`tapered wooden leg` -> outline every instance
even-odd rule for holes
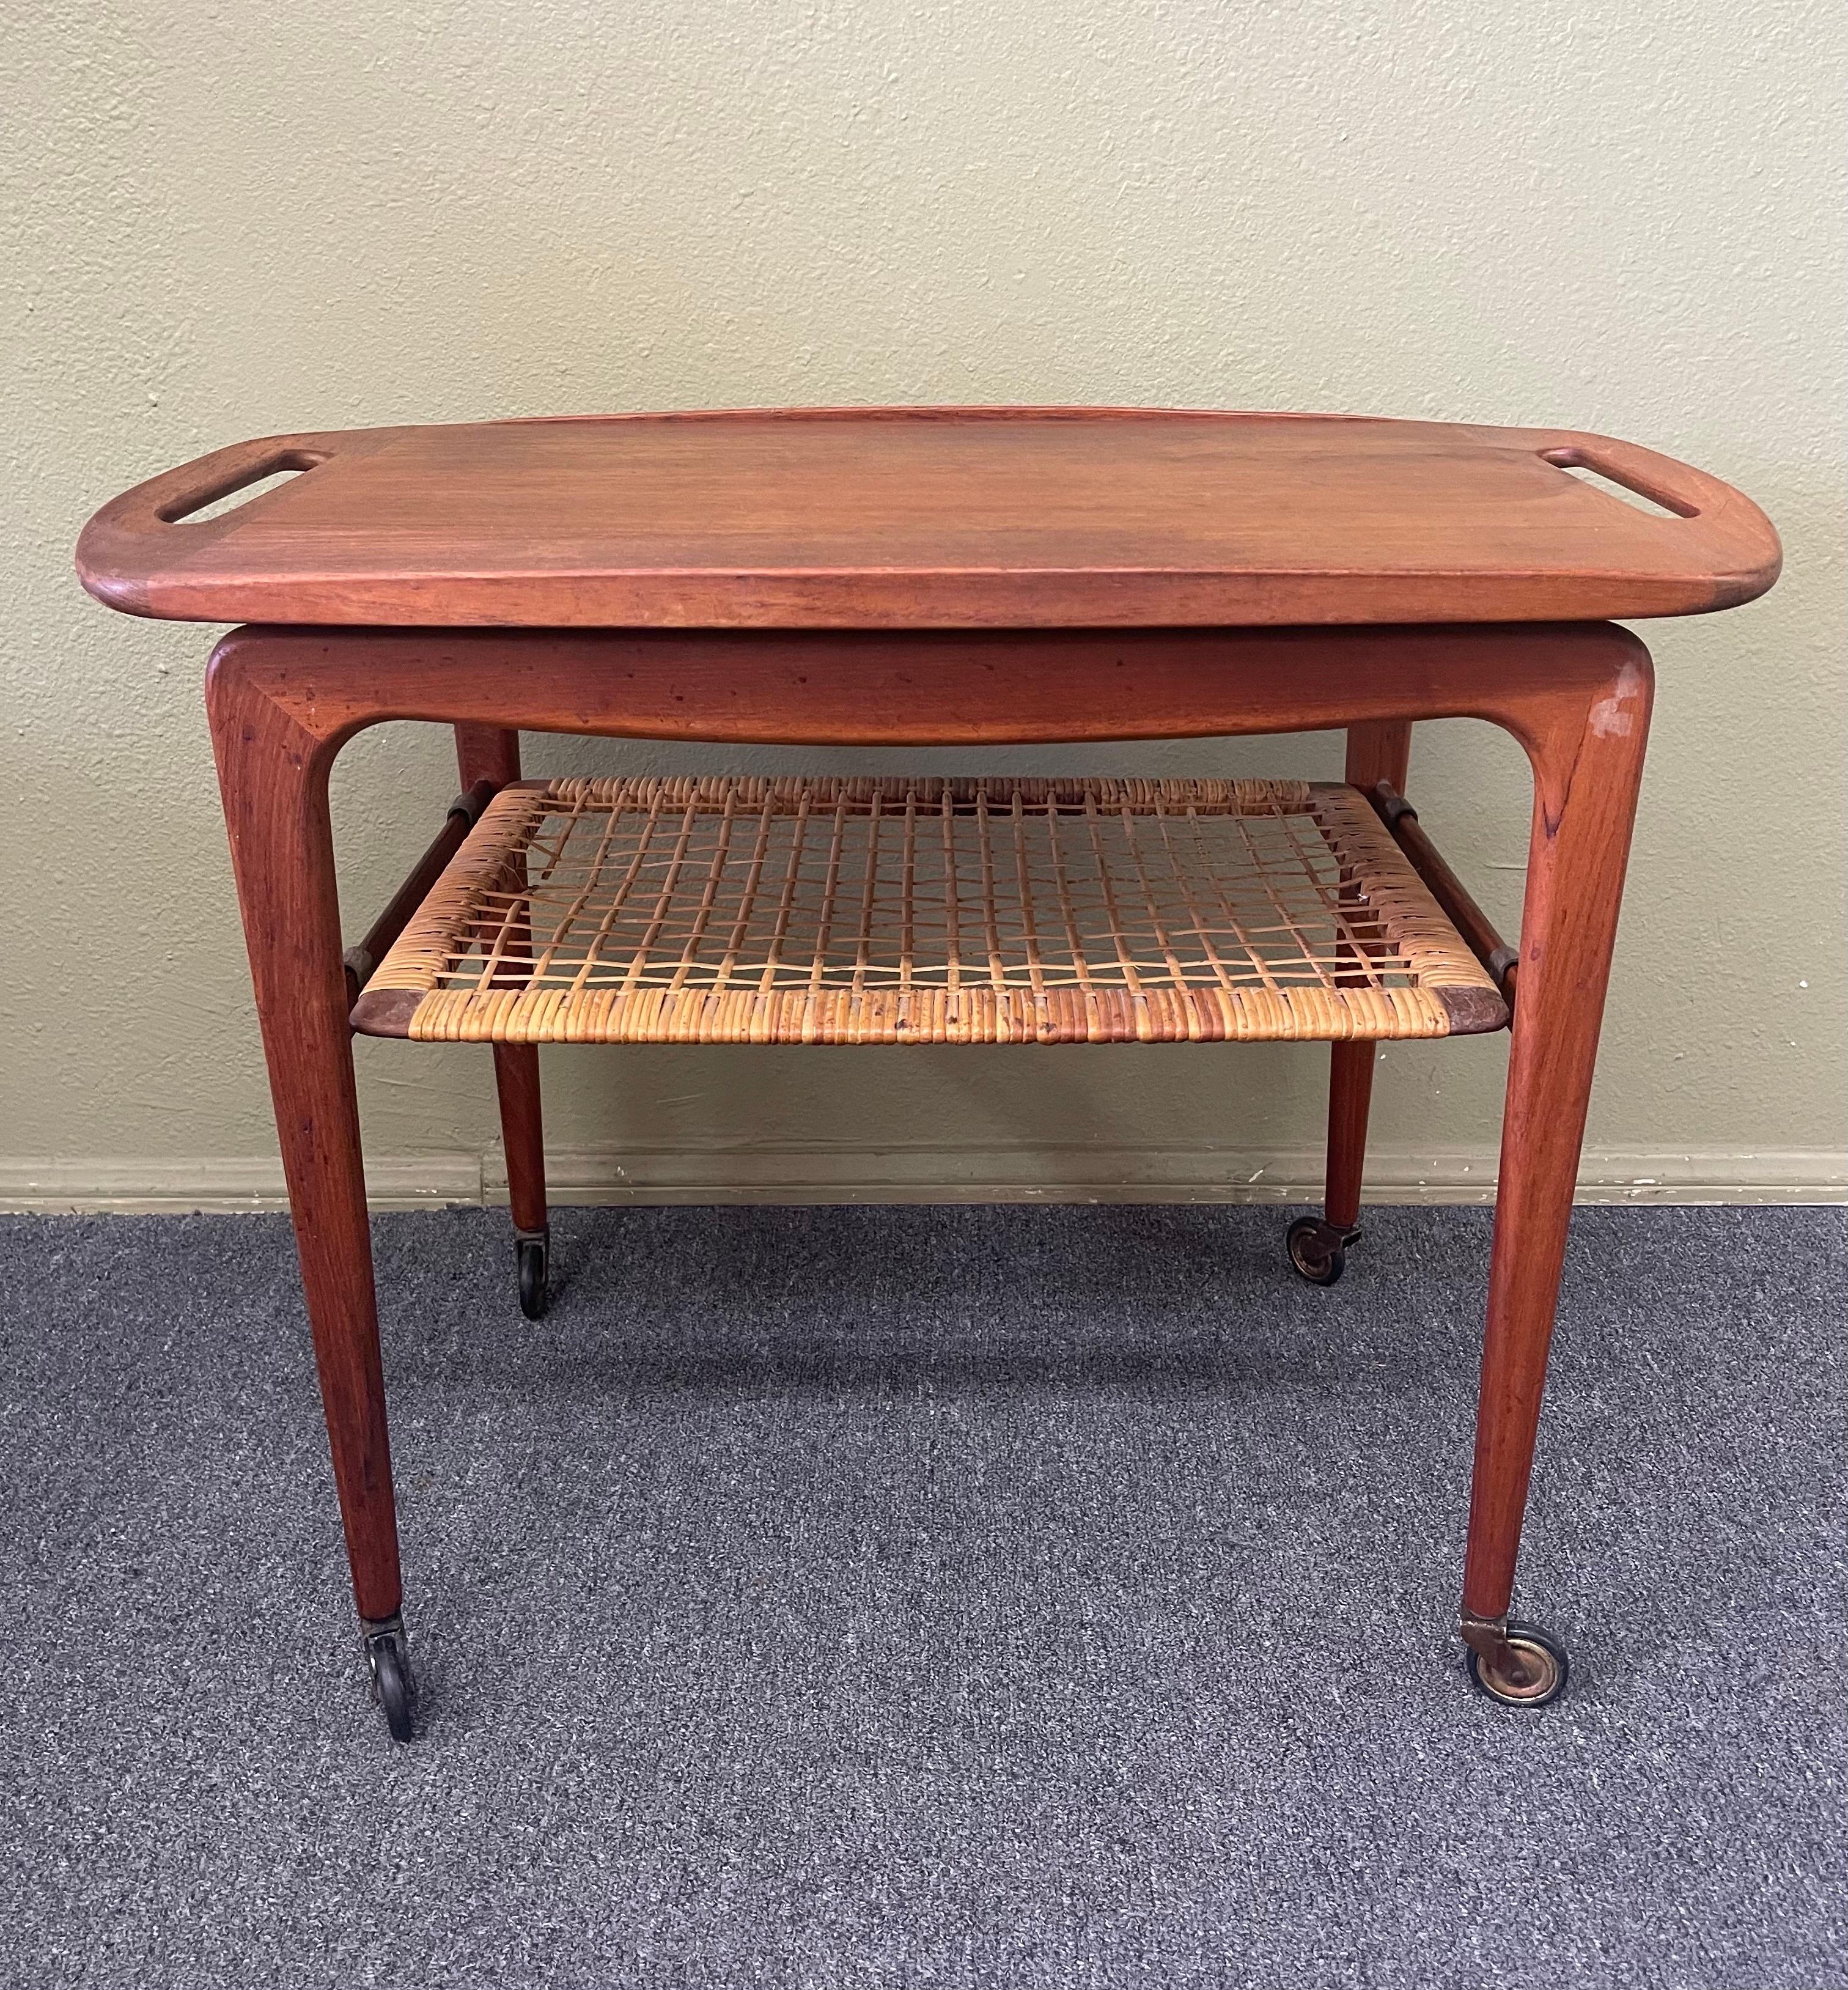
[[[1361,1207],[1370,1103],[1378,1046],[1371,1041],[1332,1044],[1324,1218],[1333,1230],[1352,1234],[1357,1225]]]
[[[545,1231],[548,1221],[538,1048],[529,1045],[495,1045],[495,1075],[509,1186],[511,1212],[516,1231],[525,1235]]]
[[[495,1044],[493,1048],[497,1092],[513,1224],[516,1233],[520,1293],[523,1309],[532,1317],[544,1311],[549,1276],[549,1234],[543,1149],[542,1112],[538,1049],[531,1045]],[[454,727],[460,776],[464,790],[484,780],[501,786],[521,779],[518,732],[476,724]]]
[[[1359,1218],[1369,1112],[1378,1046],[1367,1042],[1332,1044],[1325,1215],[1330,1228],[1352,1232]],[[1368,793],[1381,781],[1402,794],[1407,787],[1412,731],[1411,722],[1388,722],[1351,727],[1347,732],[1344,779]]]
[[[1483,1683],[1499,1699],[1542,1698],[1546,1655],[1510,1644],[1505,1634],[1535,1444],[1547,1362],[1646,742],[1653,681],[1646,657],[1627,656],[1605,685],[1563,706],[1526,739],[1536,783],[1520,948],[1519,991],[1513,1021],[1463,1598],[1463,1628]]]
[[[1291,1226],[1288,1240],[1291,1261],[1302,1275],[1316,1283],[1333,1284],[1344,1268],[1346,1248],[1357,1239],[1371,1099],[1378,1053],[1377,1044],[1364,1041],[1331,1044],[1323,1218],[1301,1219]],[[1412,729],[1411,722],[1392,721],[1356,725],[1348,729],[1344,779],[1367,791],[1381,781],[1402,793],[1407,779]]]
[[[367,1212],[327,799],[327,769],[338,742],[314,737],[275,705],[235,666],[215,666],[207,690],[219,777],[356,1602],[373,1635],[395,1640],[392,1659],[401,1658],[401,1579]]]
[[[498,788],[521,779],[518,731],[489,725],[457,723],[454,728],[460,785],[465,791],[484,781]]]

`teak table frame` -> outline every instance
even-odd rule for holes
[[[1569,431],[1189,411],[969,409],[759,411],[371,430],[271,437],[220,450],[123,493],[90,521],[77,551],[85,586],[125,613],[247,625],[218,644],[207,698],[365,1652],[392,1734],[412,1731],[409,1664],[350,1030],[360,993],[409,922],[433,918],[470,824],[519,774],[519,731],[712,742],[932,746],[1166,739],[1347,729],[1347,781],[1370,801],[1476,970],[1477,1027],[1511,1004],[1512,1031],[1460,1625],[1477,1684],[1503,1703],[1542,1705],[1564,1685],[1567,1655],[1550,1633],[1508,1616],[1557,1296],[1651,707],[1653,670],[1643,644],[1606,618],[1707,613],[1752,599],[1775,579],[1780,551],[1764,514],[1718,479],[1634,445]],[[399,718],[453,725],[464,790],[433,844],[362,942],[343,959],[327,794],[333,759],[362,728]],[[1420,829],[1405,794],[1413,725],[1459,716],[1502,726],[1522,744],[1534,774],[1529,856],[1518,953],[1503,945]],[[1290,1255],[1303,1276],[1332,1283],[1358,1218],[1374,1043],[1333,1041],[1325,1214],[1292,1226]],[[525,1307],[542,1306],[548,1240],[537,1049],[501,1040],[493,1047]],[[215,517],[219,500],[286,471],[294,481]],[[1337,1006],[1312,1035],[1349,1037],[1355,1012]],[[1614,481],[1642,508],[1582,481],[1581,472]],[[1337,965],[1327,986],[1342,999],[1357,976]]]
[[[1650,712],[1653,671],[1642,644],[1609,623],[1289,630],[776,634],[243,628],[219,644],[209,666],[208,702],[358,1605],[369,1639],[401,1644],[402,1587],[328,793],[331,763],[357,732],[392,718],[453,723],[465,790],[519,778],[518,731],[739,743],[937,745],[1238,735],[1347,728],[1347,779],[1366,790],[1403,791],[1415,721],[1473,716],[1510,732],[1528,754],[1534,786],[1460,1622],[1477,1660],[1520,1697],[1535,1654],[1508,1641],[1508,1617],[1557,1295]],[[545,1224],[537,1050],[498,1044],[494,1058],[516,1230],[537,1236]],[[1333,1045],[1327,1221],[1344,1232],[1357,1218],[1374,1044]]]

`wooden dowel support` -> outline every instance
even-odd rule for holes
[[[433,888],[496,792],[498,783],[483,779],[457,796],[450,806],[443,826],[360,942],[343,954],[349,1008],[356,1003],[367,981]]]
[[[1514,1004],[1518,973],[1518,950],[1509,946],[1420,825],[1415,809],[1396,790],[1382,780],[1367,790],[1368,799],[1452,925],[1496,982],[1511,1011]]]

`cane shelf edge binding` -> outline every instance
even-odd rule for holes
[[[544,1311],[549,1252],[536,1040],[1028,1041],[1323,1036],[1331,1045],[1325,1211],[1290,1226],[1289,1258],[1305,1278],[1332,1284],[1356,1236],[1375,1045],[1390,1034],[1460,1034],[1513,1020],[1459,1623],[1476,1683],[1503,1704],[1541,1706],[1564,1683],[1564,1649],[1510,1613],[1554,1313],[1653,693],[1648,650],[1608,617],[1705,613],[1761,593],[1778,571],[1777,537],[1758,508],[1719,480],[1632,445],[1571,432],[1291,416],[1068,409],[857,409],[586,418],[276,437],[216,452],[124,493],[85,528],[77,563],[90,591],[127,613],[255,622],[216,647],[206,691],[367,1665],[394,1737],[410,1734],[412,1690],[351,1040],[352,1026],[491,1045],[525,1310]],[[625,738],[885,746],[1194,737],[1346,728],[1346,785],[1103,781],[521,783],[518,729]],[[453,725],[464,793],[426,853],[344,963],[326,787],[334,757],[359,729],[398,718]],[[1534,777],[1520,951],[1505,946],[1404,800],[1415,721],[1481,719],[1519,740]],[[1149,860],[1181,811],[1251,844],[1248,866]],[[833,873],[787,862],[791,825],[826,795]],[[570,879],[545,866],[572,844],[540,820],[559,810],[608,842]],[[643,799],[681,854],[671,877],[634,840]],[[895,806],[897,870],[849,860]],[[291,480],[214,518],[201,511],[280,470]],[[1653,513],[1579,481],[1592,470],[1653,503]],[[781,853],[784,869],[767,938],[763,879]],[[942,861],[920,856],[923,823],[949,831]],[[638,928],[622,879],[652,893]]]

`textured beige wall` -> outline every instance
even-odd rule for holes
[[[69,552],[86,514],[125,484],[220,443],[273,430],[531,413],[823,402],[1099,402],[1334,409],[1602,429],[1683,456],[1744,485],[1785,533],[1787,577],[1768,599],[1729,616],[1645,627],[1662,669],[1658,725],[1590,1139],[1595,1179],[1802,1187],[1824,1178],[1843,1144],[1840,129],[1848,16],[1834,0],[1490,0],[1248,6],[1220,0],[695,5],[695,0],[173,8],[140,0],[12,0],[1,39],[7,554],[0,576],[8,934],[0,1196],[236,1193],[270,1183],[270,1133],[199,701],[208,630],[115,618],[77,591]],[[548,1053],[552,1134],[582,1183],[1219,1181],[1300,1178],[1319,1133],[1320,1055],[1177,1048],[1142,1051]],[[469,1191],[492,1129],[484,1054],[362,1044],[361,1085],[382,1184]],[[1384,1180],[1476,1182],[1493,1152],[1502,1040],[1390,1053],[1377,1119]],[[423,839],[454,779],[443,735],[409,727],[363,737],[336,779],[348,923],[360,924]],[[1427,819],[1513,923],[1525,824],[1524,772],[1507,741],[1461,723],[1421,732],[1413,783]],[[1332,770],[1337,744],[1318,739],[953,758],[960,766]],[[528,767],[722,765],[721,756],[528,741]],[[874,768],[894,756],[763,752],[729,764]]]

